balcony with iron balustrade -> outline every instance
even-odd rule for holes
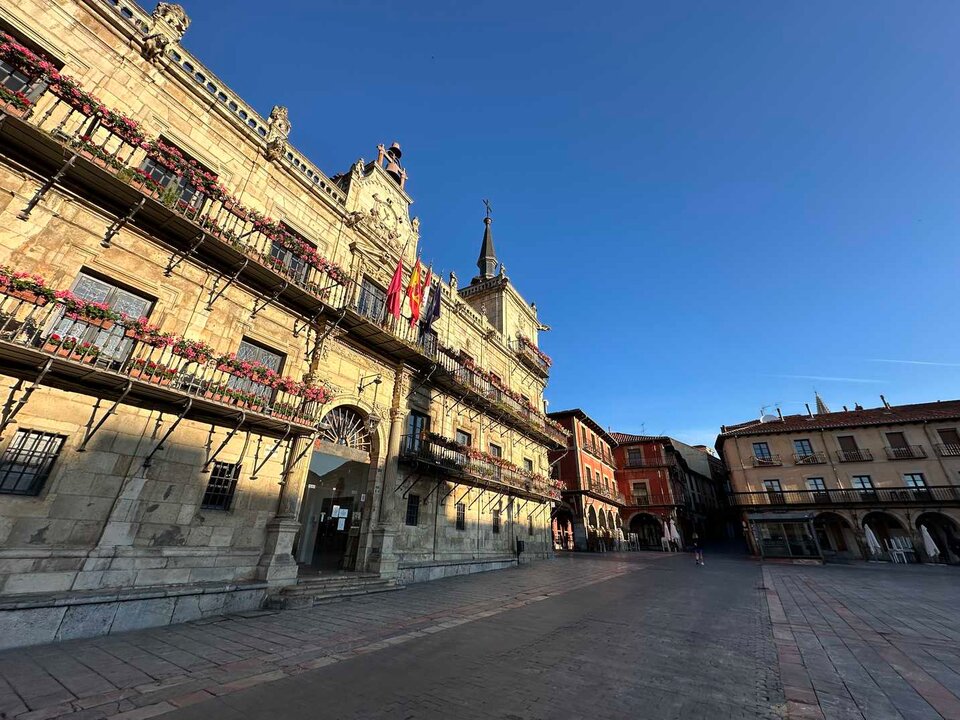
[[[517,356],[520,361],[529,369],[542,378],[547,378],[552,364],[540,354],[530,342],[519,339],[514,339],[509,342],[509,347]]]
[[[667,458],[661,455],[649,456],[645,456],[640,458],[632,457],[628,455],[624,465],[625,469],[667,467],[675,464],[675,460]]]
[[[809,453],[794,453],[793,457],[795,465],[807,465],[824,464],[827,462],[825,453],[821,452],[811,452]]]
[[[767,507],[809,507],[903,506],[918,505],[933,507],[944,505],[956,506],[960,504],[960,486],[929,486],[918,488],[912,487],[856,489],[792,490],[733,492],[728,494],[731,505],[744,508]]]
[[[922,459],[927,457],[926,451],[923,446],[917,445],[907,445],[909,446],[889,447],[885,447],[885,451],[888,459],[891,460],[916,459]]]
[[[669,494],[654,493],[656,494],[636,494],[629,496],[628,506],[635,507],[666,507],[679,506],[679,502]]]
[[[60,300],[39,305],[11,295],[0,295],[0,367],[3,373],[16,378],[27,387],[16,387],[9,397],[0,432],[26,404],[35,387],[47,386],[115,402],[114,410],[121,404],[158,411],[183,419],[280,438],[313,434],[321,417],[322,403],[236,375],[212,357],[190,358],[178,353],[173,346],[159,347],[141,342],[113,322],[72,316]],[[92,437],[93,417],[83,444]]]
[[[604,499],[620,505],[625,505],[625,500],[623,494],[616,490],[607,487],[592,481],[588,485],[587,492]]]
[[[781,458],[779,454],[774,455],[764,456],[751,456],[751,462],[754,467],[764,467],[781,466],[782,464]]]
[[[953,457],[960,456],[960,445],[956,444],[937,444],[935,447],[939,456],[944,457]]]
[[[558,501],[561,493],[549,478],[533,475],[514,467],[501,465],[484,458],[481,454],[445,438],[432,438],[406,434],[402,439],[400,462],[439,473],[436,479],[487,489],[504,494],[530,498],[540,501]]]
[[[856,450],[840,450],[836,452],[837,457],[839,462],[843,463],[850,462],[869,462],[873,460],[872,452],[868,449],[860,448]]]

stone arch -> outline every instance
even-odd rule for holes
[[[646,549],[661,549],[661,539],[664,533],[664,527],[661,520],[655,516],[649,513],[641,511],[636,513],[631,516],[628,527],[628,532],[635,533],[638,537],[640,547]]]
[[[588,529],[595,531],[599,528],[597,514],[595,507],[593,505],[589,505],[587,509],[587,521]]]
[[[574,534],[574,528],[576,515],[574,510],[568,503],[562,503],[551,511],[551,515],[555,549],[564,550],[573,550],[575,546]]]
[[[922,537],[920,528],[925,526],[941,554],[936,558],[930,558],[923,554],[929,561],[953,564],[960,563],[960,523],[948,514],[938,511],[926,511],[916,516],[915,525],[918,535]],[[919,549],[924,550],[922,543]]]
[[[894,537],[909,537],[909,524],[895,512],[875,510],[867,513],[861,520],[861,527],[865,528],[869,526],[886,552],[888,540]]]
[[[864,557],[854,529],[856,524],[841,511],[830,510],[817,513],[813,522],[814,529],[825,560],[836,559],[858,559]]]

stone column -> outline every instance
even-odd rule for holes
[[[292,442],[284,470],[280,480],[276,516],[266,524],[266,536],[262,553],[258,564],[257,577],[274,586],[281,586],[295,584],[297,579],[297,563],[292,554],[292,546],[300,525],[297,519],[302,481],[309,466],[309,451],[304,459],[308,462],[295,463],[298,457],[312,441],[312,437],[299,437]]]
[[[393,393],[389,417],[390,421],[387,446],[384,458],[383,486],[380,495],[376,526],[373,532],[373,540],[368,565],[370,571],[379,573],[381,577],[395,577],[398,571],[398,560],[393,546],[397,530],[397,519],[394,506],[395,500],[394,493],[399,481],[399,470],[398,463],[402,440],[403,426],[407,413],[406,401],[409,391],[412,369],[400,363],[395,370]]]

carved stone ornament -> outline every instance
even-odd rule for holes
[[[171,42],[175,44],[179,43],[190,24],[190,20],[182,6],[170,3],[159,2],[152,14],[153,21],[150,33],[144,38],[142,52],[145,58],[152,61],[162,57]]]
[[[419,235],[420,223],[419,217],[414,217],[411,221],[411,227],[414,234]]]
[[[287,141],[291,127],[287,107],[277,105],[272,108],[268,121],[265,156],[272,161],[282,157],[286,149]]]

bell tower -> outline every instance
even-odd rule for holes
[[[492,209],[489,200],[483,200],[486,210],[486,215],[483,220],[485,227],[480,253],[477,263],[478,268],[480,272],[479,276],[475,277],[472,282],[477,283],[491,278],[495,276],[498,263],[494,247],[491,228],[492,218]]]

